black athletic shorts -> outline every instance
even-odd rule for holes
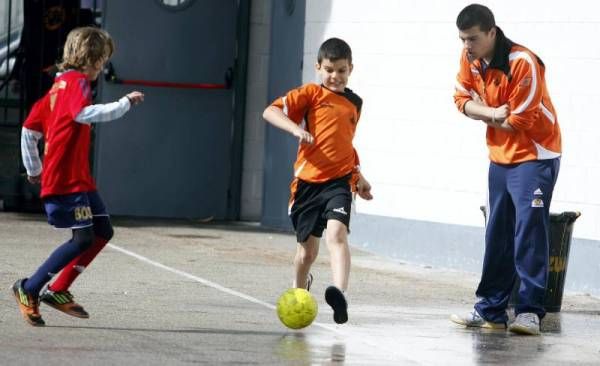
[[[350,183],[351,174],[343,177],[323,183],[310,183],[302,180],[298,180],[297,189],[294,196],[294,200],[290,210],[290,216],[299,243],[305,242],[310,235],[320,238],[327,224],[327,220],[334,219],[343,222],[349,230],[350,216],[352,197]]]

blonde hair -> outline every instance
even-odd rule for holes
[[[86,66],[93,66],[100,61],[105,60],[111,57],[114,51],[114,44],[109,34],[105,31],[101,29],[92,27],[82,27],[76,28],[69,32],[64,46],[62,62],[58,65],[59,69],[63,71],[69,69],[83,70]]]

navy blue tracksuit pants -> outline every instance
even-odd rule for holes
[[[549,238],[549,208],[560,165],[560,158],[545,160],[538,160],[508,165],[490,164],[488,181],[489,197],[485,241],[485,250],[482,275],[476,294],[480,301],[474,306],[479,314],[488,321],[500,323],[509,321],[506,310],[513,285],[517,277],[520,279],[519,298],[515,313],[537,313],[542,319],[546,313],[543,305],[548,276]]]

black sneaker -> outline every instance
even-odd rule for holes
[[[309,291],[310,291],[311,285],[312,287],[313,280],[313,276],[310,272],[307,277],[307,283],[306,290]]]
[[[306,280],[306,285],[305,289],[309,292],[313,282],[313,275],[310,273],[308,273]],[[297,286],[295,279],[292,283],[292,288],[296,288]]]
[[[20,279],[15,282],[12,287],[12,292],[19,307],[19,309],[25,321],[34,326],[44,326],[45,324],[44,320],[43,320],[39,311],[39,298],[24,291],[23,284],[27,279]]]
[[[343,292],[334,286],[329,286],[325,292],[325,299],[327,303],[331,306],[334,312],[333,317],[335,322],[339,324],[346,323],[348,319],[347,308],[347,302],[343,293]]]
[[[66,314],[79,318],[89,318],[89,315],[80,304],[76,303],[72,294],[68,291],[51,291],[47,286],[42,292],[40,298],[41,302],[54,308]]]

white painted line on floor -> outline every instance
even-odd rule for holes
[[[272,310],[277,309],[274,305],[255,298],[251,296],[223,286],[211,281],[165,265],[123,248],[109,243],[107,246],[126,255],[133,257],[143,262],[183,277],[200,283],[204,285],[234,296],[265,307]],[[403,360],[409,360],[405,354],[400,354],[394,349],[390,349],[380,345],[378,340],[372,339],[366,334],[355,334],[349,327],[340,328],[327,324],[315,322],[312,325],[328,330],[337,334],[345,336],[365,345],[382,351],[388,355],[393,354],[399,357]]]
[[[178,275],[189,279],[231,295],[238,297],[274,310],[275,306],[245,294],[225,287],[213,282],[188,273],[162,264],[113,244],[108,244],[109,247],[120,252],[135,258],[141,261],[154,266]]]
[[[223,286],[211,281],[188,273],[165,265],[133,252],[113,244],[108,243],[107,246],[122,253],[135,258],[143,262],[183,277],[200,283],[204,285],[215,289],[233,296],[241,298],[253,303],[260,305],[272,310],[276,309],[275,305],[262,301],[251,296],[229,288]],[[316,322],[312,324],[337,333],[340,333],[335,327],[325,324]]]

